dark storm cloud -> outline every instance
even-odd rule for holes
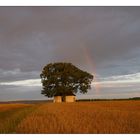
[[[31,79],[40,78],[40,76],[39,78],[40,72],[36,71],[23,72],[19,69],[9,70],[4,70],[0,69],[0,82],[1,80],[0,84],[2,82],[9,82],[21,80]]]
[[[79,65],[86,67],[87,64],[82,51],[80,46],[87,47],[91,53],[90,57],[95,61],[97,66],[101,69],[104,68],[101,66],[112,61],[118,59],[121,61],[127,57],[131,51],[139,48],[140,40],[140,30],[139,26],[140,24],[140,20],[139,16],[140,12],[139,7],[96,7],[0,7],[0,19],[1,23],[0,30],[1,30],[0,37],[0,62],[1,68],[6,69],[12,69],[19,68],[23,70],[32,71],[40,70],[44,64],[48,63],[52,61],[71,61]],[[137,56],[140,54],[138,52]]]
[[[91,68],[96,69],[96,74],[102,78],[114,75],[123,75],[136,73],[140,72],[140,24],[140,7],[0,7],[0,82],[14,81],[39,78],[39,73],[44,65],[51,62],[62,61],[70,62],[83,69],[92,72]],[[88,54],[88,59],[90,59],[90,64],[87,60],[87,56]],[[88,51],[86,53],[84,48]]]
[[[24,87],[10,86],[6,86],[4,89],[3,86],[0,85],[1,92],[0,93],[0,99],[1,101],[14,100],[26,100],[39,99],[37,100],[42,99],[46,99],[46,97],[42,96],[40,96],[40,92],[41,88],[39,87],[33,87],[35,88],[29,87]]]

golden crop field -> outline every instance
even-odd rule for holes
[[[78,134],[76,133],[85,134],[96,134],[100,133],[107,134],[111,133],[115,134],[120,133],[131,134],[140,133],[140,101],[95,101],[91,102],[86,102],[64,103],[51,103],[29,104],[0,104],[0,133],[16,133],[35,134],[33,133],[42,134],[68,134]]]

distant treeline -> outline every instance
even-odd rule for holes
[[[19,101],[21,100],[17,101],[1,101],[0,104],[6,104],[4,103],[9,104],[16,103],[19,104],[17,103],[29,104],[42,103],[52,102],[52,100],[25,100]]]
[[[120,99],[80,99],[76,100],[77,102],[84,101],[114,101],[127,100],[140,100],[140,97],[132,97],[134,98],[130,98]]]
[[[7,104],[17,103],[32,104],[40,103],[44,103],[53,102],[53,100],[24,100],[20,101],[21,100],[17,101],[0,101],[0,104],[4,104],[7,103],[5,104],[9,103]],[[76,102],[87,101],[120,101],[123,100],[121,101],[126,100],[140,100],[140,97],[133,97],[133,98],[119,99],[77,99]]]

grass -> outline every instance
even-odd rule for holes
[[[0,133],[24,133],[31,134],[35,133],[42,134],[47,133],[52,134],[56,133],[61,134],[73,134],[77,133],[84,134],[84,133],[89,134],[100,133],[107,134],[105,133],[120,134],[126,133],[128,134],[132,133],[133,134],[140,133],[140,101],[133,101],[102,101],[86,102],[64,103],[45,103],[33,105],[18,104],[14,105],[15,104],[0,105],[0,109],[2,108],[2,111],[0,110]]]

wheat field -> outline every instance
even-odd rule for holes
[[[91,102],[86,102],[64,103],[51,103],[29,104],[0,104],[0,133],[5,134],[13,133],[20,134],[125,134],[131,134],[129,133],[135,134],[140,133],[140,101],[95,101]]]

